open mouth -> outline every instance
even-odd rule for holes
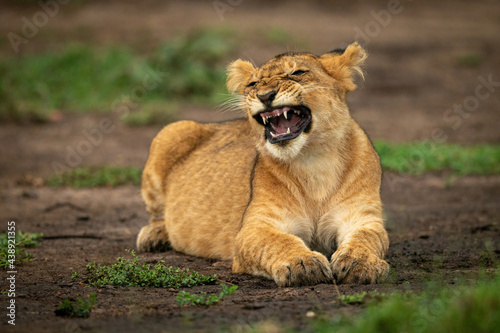
[[[272,144],[293,139],[299,136],[303,131],[307,129],[311,122],[311,114],[310,109],[301,105],[296,106],[285,106],[262,112],[255,115],[254,117],[259,123],[265,127],[266,139]]]

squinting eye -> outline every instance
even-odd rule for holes
[[[294,72],[290,75],[298,76],[302,75],[308,72],[303,70],[302,70],[298,70]]]
[[[256,85],[257,83],[257,81],[252,81],[254,82],[249,82],[251,83],[247,84],[247,87],[251,87]]]

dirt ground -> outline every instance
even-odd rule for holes
[[[475,277],[481,268],[491,269],[500,258],[500,176],[471,176],[456,178],[447,173],[416,176],[384,175],[382,195],[391,243],[388,257],[392,270],[386,283],[372,286],[340,285],[323,284],[311,287],[277,288],[274,282],[252,276],[231,274],[231,262],[190,257],[174,251],[156,254],[140,254],[143,260],[152,263],[164,257],[167,264],[189,268],[204,274],[217,274],[219,281],[239,285],[238,292],[217,306],[197,308],[179,308],[175,300],[176,291],[151,288],[94,288],[74,282],[70,276],[76,271],[84,274],[86,263],[111,263],[134,246],[137,233],[148,220],[138,187],[101,188],[78,190],[66,188],[54,189],[44,186],[41,180],[53,173],[52,162],[64,162],[68,146],[74,148],[85,138],[81,131],[94,129],[105,114],[69,115],[56,122],[40,125],[0,124],[0,219],[2,232],[13,219],[18,229],[31,232],[44,232],[45,239],[40,246],[31,250],[36,261],[18,267],[16,286],[17,318],[15,327],[9,327],[3,314],[2,331],[39,332],[117,331],[121,332],[211,330],[221,327],[245,327],[253,322],[271,319],[302,329],[311,320],[305,313],[330,314],[358,311],[357,307],[341,305],[336,300],[337,295],[374,290],[386,292],[423,288],[430,279],[452,284]],[[500,101],[497,82],[481,89],[482,79],[500,82],[500,44],[497,37],[500,26],[500,3],[496,1],[401,1],[401,11],[390,16],[390,22],[382,26],[372,13],[387,9],[387,2],[290,2],[243,1],[220,19],[211,1],[168,2],[147,0],[138,5],[132,1],[79,2],[62,6],[59,13],[23,47],[22,53],[60,48],[73,41],[102,45],[127,44],[146,53],[169,38],[200,26],[228,26],[248,35],[240,55],[260,63],[284,49],[259,40],[259,33],[273,27],[282,27],[298,37],[288,49],[305,44],[312,52],[321,53],[356,39],[356,28],[365,32],[367,38],[357,37],[369,50],[366,81],[348,98],[352,114],[372,138],[398,142],[432,139],[433,132],[442,128],[449,144],[500,143]],[[129,128],[112,118],[116,127],[78,165],[144,166],[151,140],[161,127]],[[89,319],[67,319],[55,316],[54,309],[64,298],[87,294],[96,290],[98,302]],[[23,16],[31,17],[41,8],[15,5],[8,1],[0,1],[0,35],[21,31]],[[236,115],[196,106],[186,106],[180,110],[180,118],[209,121],[231,118]],[[460,59],[472,55],[481,59],[475,66],[466,66]],[[7,40],[1,40],[0,55],[14,54]],[[220,290],[217,286],[193,287],[194,292]],[[463,113],[449,111],[455,105],[463,105]],[[490,93],[486,99],[477,95],[477,89]],[[0,290],[7,290],[6,280],[1,278]],[[6,307],[7,297],[2,294],[2,309]]]

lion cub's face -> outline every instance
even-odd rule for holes
[[[241,106],[246,112],[255,131],[259,135],[260,145],[265,147],[271,154],[280,159],[287,160],[296,157],[309,142],[326,137],[325,132],[335,130],[335,125],[345,121],[348,116],[348,112],[345,106],[345,93],[354,89],[353,72],[360,72],[360,66],[366,57],[366,52],[355,42],[344,50],[338,50],[319,57],[308,53],[288,53],[277,56],[258,68],[246,61],[238,60],[229,65],[227,85],[230,91],[239,93],[241,97]]]

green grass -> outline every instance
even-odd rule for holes
[[[147,103],[140,107],[137,111],[131,112],[123,116],[122,120],[126,125],[131,126],[164,125],[179,120],[177,114],[177,105],[171,103],[167,104],[163,101],[152,101]]]
[[[53,111],[74,112],[99,111],[113,111],[122,113],[125,107],[130,113],[139,112],[150,104],[164,104],[160,109],[168,109],[177,102],[192,102],[213,104],[221,102],[220,94],[225,92],[225,66],[231,57],[236,45],[234,40],[226,30],[199,30],[167,42],[156,51],[146,56],[140,56],[125,48],[111,47],[102,49],[81,45],[72,45],[58,51],[41,54],[30,54],[19,57],[4,57],[0,59],[0,120],[29,121],[47,121]]]
[[[223,29],[221,30],[199,30],[186,36],[179,37],[166,44],[152,56],[151,62],[168,72],[168,80],[157,90],[161,96],[212,104],[221,103],[221,94],[225,94],[226,65],[235,54],[236,44],[234,34],[229,30]]]
[[[63,300],[55,311],[55,314],[59,316],[84,318],[89,317],[93,307],[96,303],[96,293],[91,293],[86,300],[79,296],[77,299],[71,299],[67,298]]]
[[[479,175],[496,174],[500,174],[500,145],[490,145],[486,144],[473,146],[463,146],[452,144],[439,144],[439,145],[423,142],[396,144],[379,141],[374,143],[376,149],[380,156],[383,169],[400,173],[411,174],[421,174],[426,172],[449,171],[457,175],[467,175],[474,174]]]
[[[122,167],[101,167],[97,168],[85,167],[81,167],[58,175],[51,176],[47,181],[47,185],[54,187],[66,186],[78,188],[98,187],[109,186],[116,186],[130,184],[136,185],[140,184],[142,171],[138,168],[132,167],[120,168]]]
[[[285,30],[281,28],[275,27],[266,30],[265,35],[266,40],[271,44],[276,45],[285,45],[292,42],[293,41],[293,37],[291,33],[286,30]]]
[[[43,121],[47,119],[52,111],[59,110],[70,110],[81,111],[110,109],[113,100],[140,83],[141,77],[147,68],[147,64],[143,59],[135,58],[129,50],[115,48],[101,51],[89,47],[74,45],[55,53],[32,54],[17,58],[3,58],[0,62],[0,119]]]
[[[470,53],[465,53],[458,56],[458,61],[459,65],[472,68],[480,66],[483,61],[483,57],[480,53],[474,52],[468,52]]]
[[[226,297],[236,292],[238,286],[234,285],[229,287],[225,284],[221,284],[222,288],[221,292],[218,294],[208,294],[205,292],[198,294],[194,294],[184,291],[180,291],[176,299],[179,306],[189,305],[200,306],[204,305],[207,306],[217,304]]]
[[[10,253],[9,250],[9,237],[8,233],[0,233],[0,267],[4,269],[11,268],[23,263],[28,262],[33,260],[32,255],[25,248],[32,248],[38,246],[42,239],[43,235],[39,233],[23,233],[22,231],[18,231],[15,235],[15,247],[10,246]],[[8,256],[13,254],[15,255],[15,259]]]
[[[119,257],[115,263],[109,266],[100,265],[95,262],[87,265],[87,274],[86,279],[89,284],[96,287],[107,285],[141,287],[172,288],[190,287],[199,285],[216,284],[216,275],[206,276],[202,275],[194,271],[184,270],[170,266],[166,266],[163,259],[153,266],[146,263],[142,263],[132,250],[126,250],[132,255],[130,259]]]
[[[356,332],[374,333],[409,332],[491,332],[500,325],[500,273],[494,279],[489,281],[484,279],[472,286],[450,287],[434,287],[425,292],[419,294],[411,293],[395,293],[383,298],[378,302],[369,302],[364,311],[357,314],[337,315],[330,317],[324,317],[317,320],[312,324],[314,332],[339,332],[343,333]]]

